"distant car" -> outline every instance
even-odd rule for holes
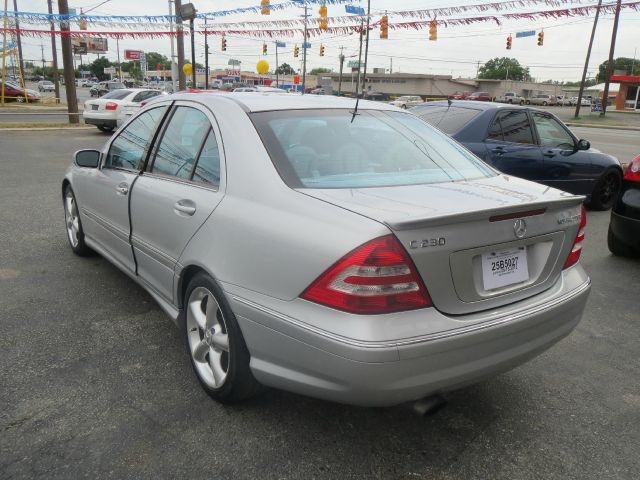
[[[94,125],[100,130],[107,133],[111,132],[126,121],[141,108],[143,102],[162,94],[159,90],[145,89],[119,89],[108,93],[100,98],[93,100],[87,100],[84,105],[83,118],[86,124]]]
[[[402,96],[397,99],[393,101],[389,102],[390,104],[404,109],[411,108],[418,105],[425,103],[420,96]]]
[[[489,102],[492,101],[492,96],[487,92],[475,92],[473,93],[467,97],[467,100],[478,101],[485,101]]]
[[[239,87],[239,88],[232,89],[234,93],[241,92],[257,92],[257,89],[253,87]]]
[[[538,109],[505,104],[462,101],[452,101],[450,106],[448,102],[438,101],[413,108],[411,112],[456,139],[488,164],[507,174],[537,182],[578,195],[585,195],[592,209],[605,210],[613,206],[622,181],[622,171],[619,161],[614,157],[591,148],[588,141],[579,139],[554,115]]]
[[[497,98],[496,101],[498,102],[511,104],[515,104],[524,105],[525,101],[523,97],[514,92],[506,92],[505,94]]]
[[[40,97],[39,93],[35,91],[30,89],[26,89],[22,88],[19,84],[9,81],[5,81],[4,86],[4,95],[5,101],[15,101],[19,103],[28,102],[35,102],[39,101]],[[0,79],[0,92],[2,88],[2,82]]]
[[[464,92],[455,92],[455,93],[448,96],[449,99],[456,100],[466,100],[471,94],[470,92],[466,91]]]
[[[126,88],[122,82],[118,81],[104,81],[98,83],[91,87],[90,92],[90,97],[100,97],[109,92],[115,90],[122,89]]]
[[[621,190],[617,200],[612,210],[608,234],[608,248],[614,255],[623,256],[640,256],[640,154],[628,166],[625,171]]]
[[[566,99],[564,104],[566,105],[573,106],[577,105],[578,101],[578,97],[576,96],[574,97],[570,97]],[[590,99],[586,97],[582,97],[581,104],[581,106],[589,106],[591,105],[591,101]]]
[[[39,92],[51,92],[55,91],[55,86],[52,81],[47,80],[43,80],[38,82],[38,86],[37,87]]]
[[[527,100],[527,105],[531,105],[552,106],[557,105],[557,100],[556,96],[548,94],[537,94]]]
[[[384,102],[389,101],[390,99],[389,95],[385,93],[380,92],[368,91],[369,92],[365,92],[364,97],[366,100]]]

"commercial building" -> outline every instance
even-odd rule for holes
[[[612,84],[619,84],[618,92],[615,103],[616,110],[629,110],[640,111],[640,76],[624,75],[612,75],[610,79]]]

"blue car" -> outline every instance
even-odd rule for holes
[[[537,182],[575,194],[586,195],[589,207],[598,210],[608,210],[613,206],[621,188],[623,173],[619,161],[614,157],[591,148],[588,141],[579,139],[554,115],[534,108],[474,101],[435,101],[411,108],[411,112],[449,135],[464,145],[481,159],[501,172]]]

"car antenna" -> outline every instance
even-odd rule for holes
[[[368,0],[367,5],[367,13],[366,36],[365,57],[364,61],[363,84],[366,83],[367,64],[369,41],[370,10],[370,6],[371,2]],[[352,113],[352,117],[351,124],[354,121],[358,111],[359,101],[360,97],[364,95],[364,85],[360,93],[358,93],[358,89],[360,85],[360,74],[358,74],[358,82],[356,86],[356,104],[353,112]],[[361,21],[360,39],[360,43],[358,63],[358,72],[360,72],[362,54],[363,32],[364,20]]]

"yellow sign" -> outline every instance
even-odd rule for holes
[[[256,70],[257,69],[258,74],[265,74],[268,72],[269,68],[269,63],[265,60],[260,60],[257,64]]]
[[[193,71],[193,68],[191,64],[184,64],[182,68],[183,72],[186,76],[188,76],[192,75]]]

